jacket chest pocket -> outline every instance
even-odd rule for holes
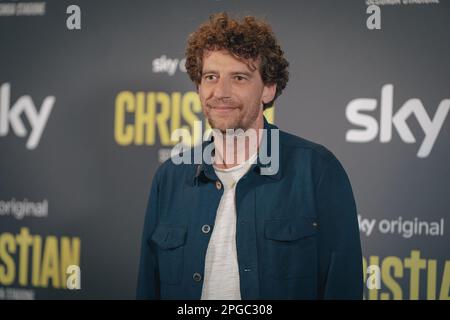
[[[177,284],[182,280],[184,257],[184,249],[186,240],[187,228],[182,226],[163,225],[158,225],[150,239],[157,245],[157,251],[160,281],[166,284]]]
[[[317,253],[316,224],[310,219],[301,217],[281,219],[266,220],[264,226],[263,268],[267,276],[278,279],[285,279],[312,276],[316,274],[317,266]]]

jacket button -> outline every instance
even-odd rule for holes
[[[216,187],[219,191],[222,187],[222,184],[218,179],[216,182]]]
[[[211,228],[209,225],[203,225],[202,227],[202,231],[204,234],[208,234],[210,232]]]
[[[199,273],[194,273],[193,276],[193,280],[197,282],[200,282],[202,278],[201,274]]]

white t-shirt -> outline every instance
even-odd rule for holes
[[[215,222],[208,247],[205,260],[205,272],[201,300],[241,300],[240,289],[239,270],[236,247],[236,216],[235,195],[236,185],[240,178],[245,175],[257,157],[257,152],[245,162],[232,168],[226,169],[221,169],[215,168],[216,175],[218,176],[222,183],[224,190],[217,212]]]

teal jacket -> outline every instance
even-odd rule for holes
[[[259,159],[236,185],[236,244],[242,299],[361,299],[363,292],[362,259],[356,208],[351,185],[344,169],[335,156],[325,147],[279,130],[279,168],[273,175],[261,174],[265,165]],[[175,165],[170,159],[159,167],[153,179],[143,230],[137,290],[137,299],[200,299],[203,282],[205,256],[215,220],[216,213],[223,191],[213,167],[208,163]],[[264,128],[271,134],[277,127],[264,120]],[[265,137],[270,155],[272,151],[271,139]],[[203,149],[213,141],[206,141],[202,145]]]

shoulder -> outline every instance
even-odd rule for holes
[[[343,177],[347,176],[346,171],[341,163],[332,151],[324,145],[280,130],[280,160],[285,171],[297,177],[308,177],[316,187],[326,176]]]
[[[195,174],[196,167],[193,156],[195,152],[199,146],[191,148],[173,155],[159,165],[154,175],[154,179],[158,182],[169,181],[182,181],[179,179],[183,178],[187,179]]]
[[[280,131],[280,145],[284,152],[293,157],[301,157],[310,161],[314,164],[318,164],[326,166],[334,161],[338,161],[336,157],[332,151],[323,145],[281,130]]]

